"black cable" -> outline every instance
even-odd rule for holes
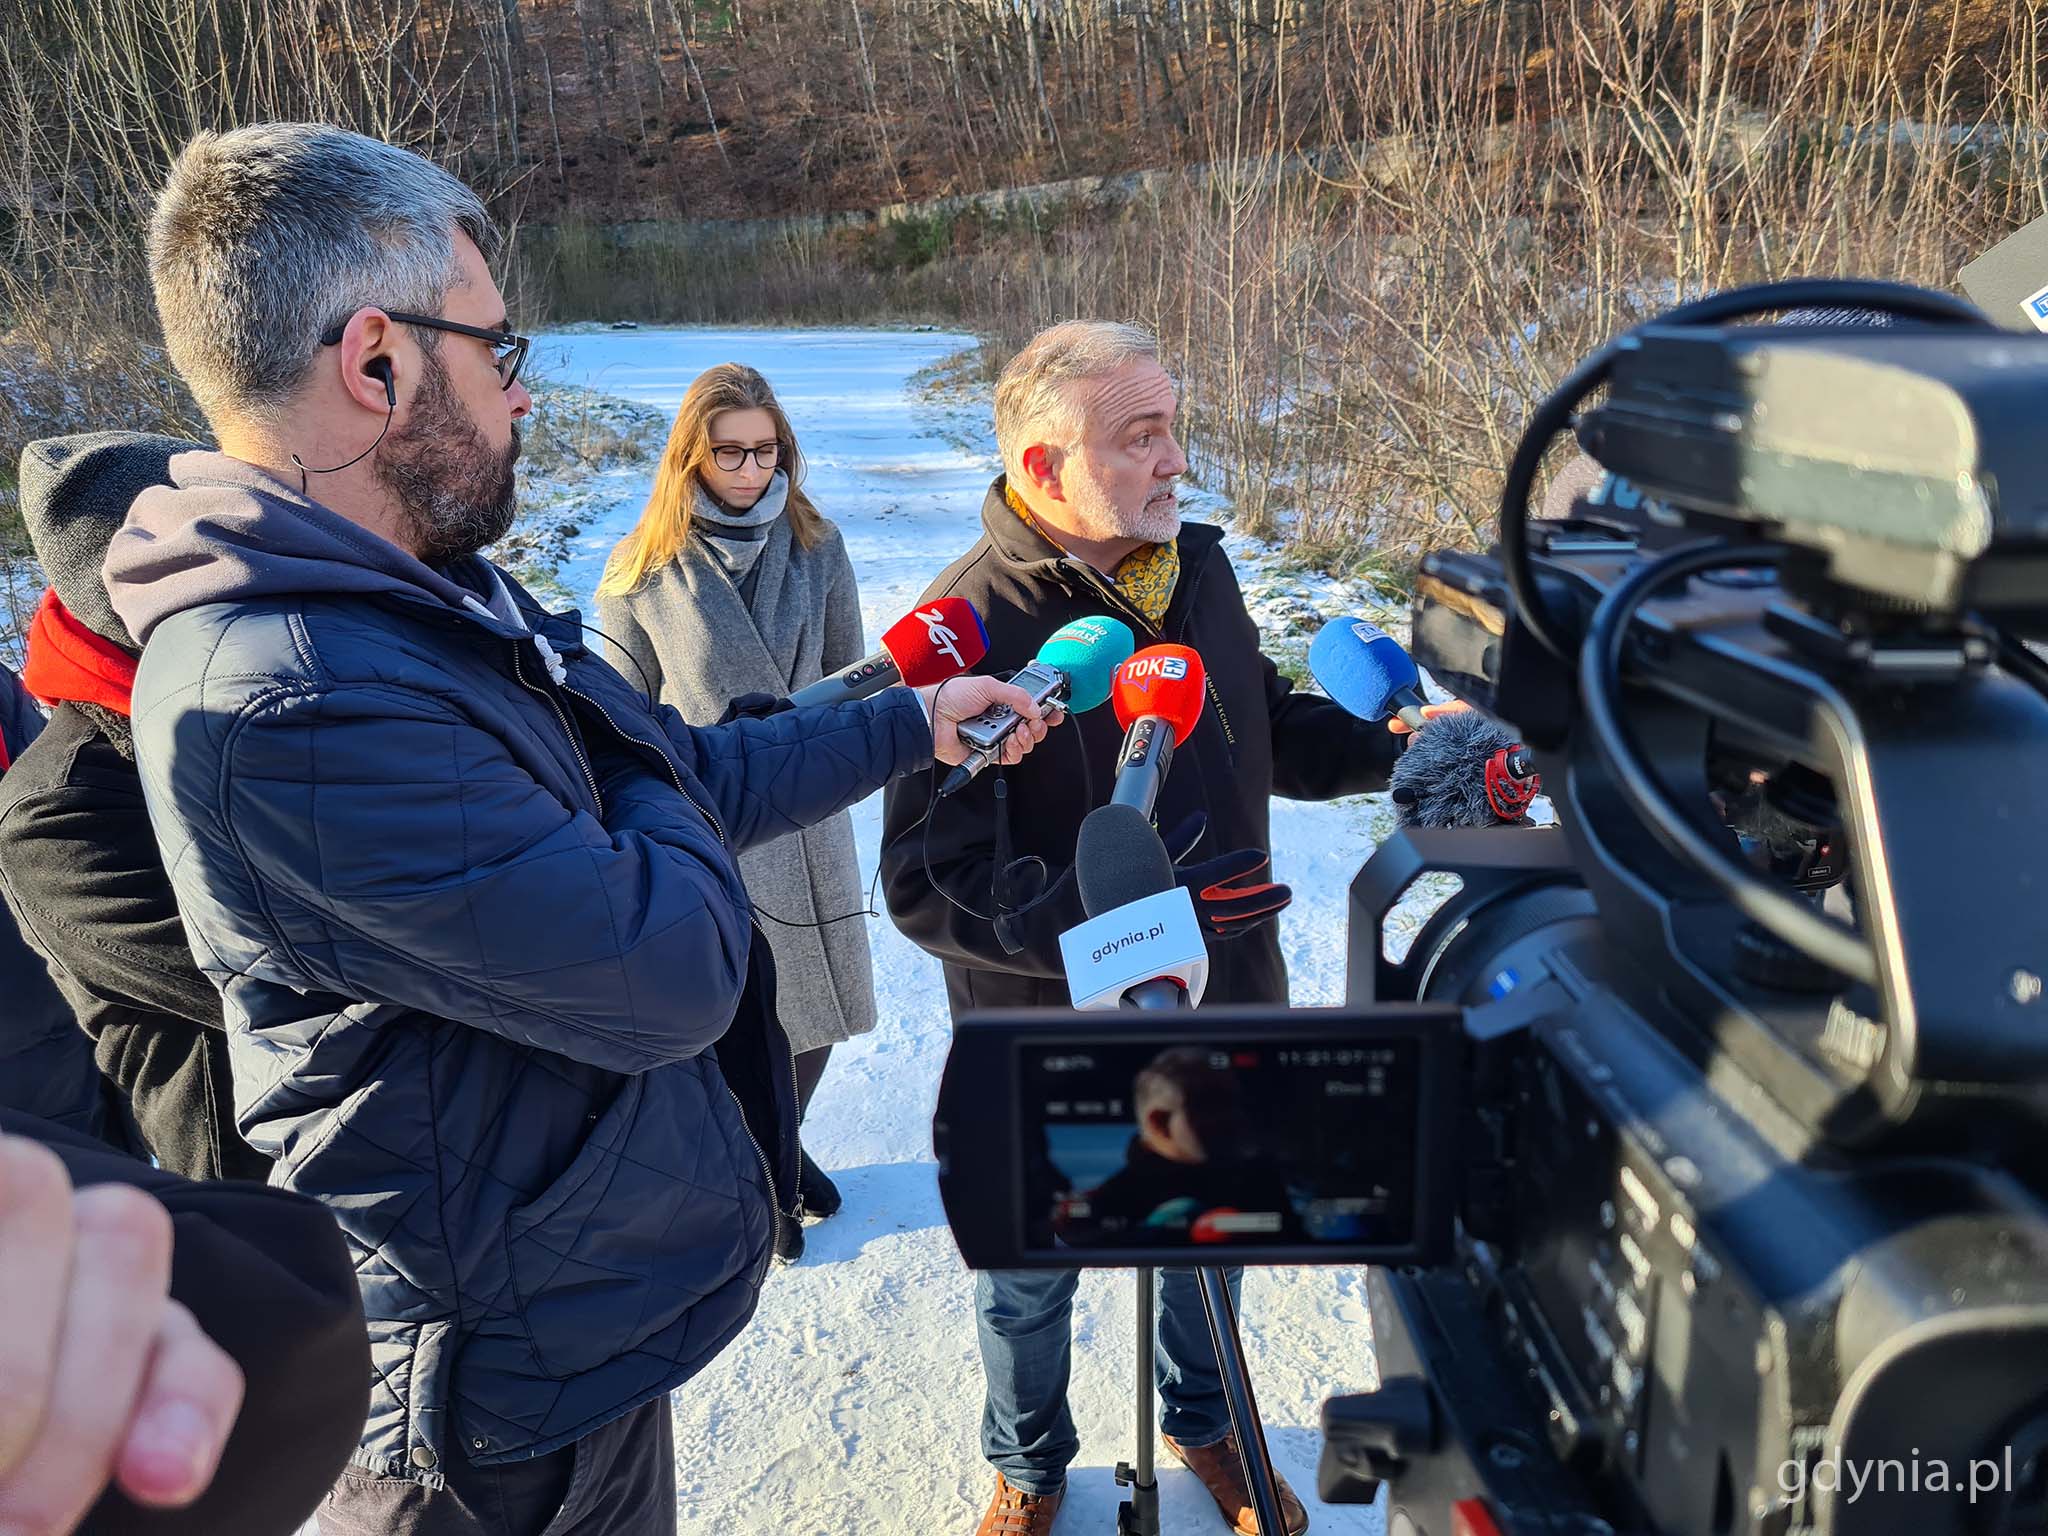
[[[1999,662],[2004,669],[2030,685],[2048,699],[2048,661],[2030,649],[2021,641],[2001,631],[1997,638]]]
[[[755,905],[754,910],[757,914],[783,926],[795,928],[819,928],[855,918],[884,916],[875,906],[876,894],[881,874],[881,862],[892,848],[921,827],[925,829],[923,864],[927,879],[940,894],[952,900],[931,875],[928,848],[929,820],[937,799],[936,759],[931,773],[932,795],[923,814],[882,846],[878,853],[876,870],[871,880],[865,909],[818,922],[794,922],[776,916]],[[933,693],[931,719],[936,726],[938,699],[946,684],[968,674],[956,674],[941,681]],[[960,908],[980,920],[993,921],[964,907]]]
[[[925,811],[918,821],[892,841],[890,846],[913,830],[923,829],[920,847],[922,872],[931,888],[956,909],[979,921],[993,923],[997,914],[983,914],[955,898],[940,884],[932,870],[929,849],[930,820],[939,800],[939,779],[936,761],[931,772],[930,793]],[[932,701],[932,718],[935,730],[939,697],[947,683],[955,679],[949,678],[939,684]],[[991,766],[1000,769],[1000,755],[991,761]]]
[[[1595,613],[1580,654],[1580,692],[1585,713],[1622,796],[1636,816],[1674,853],[1706,876],[1739,912],[1800,952],[1840,974],[1874,987],[1878,984],[1878,963],[1865,937],[1755,874],[1729,851],[1717,845],[1677,807],[1642,758],[1618,711],[1621,660],[1629,625],[1637,610],[1660,586],[1716,567],[1778,565],[1793,551],[1782,545],[1736,545],[1717,540],[1688,545],[1641,565],[1607,593]]]
[[[361,452],[339,465],[323,467],[307,465],[295,451],[289,455],[290,463],[301,471],[301,497],[309,497],[309,476],[314,473],[327,474],[336,473],[352,467],[373,452],[385,439],[395,418],[396,396],[394,377],[388,360],[378,359],[366,370],[382,381],[387,399],[387,418],[375,440]]]
[[[579,627],[588,632],[597,635],[611,644],[620,655],[631,661],[640,677],[644,694],[651,708],[656,706],[658,702],[650,677],[629,648],[595,625],[581,619],[579,614]]]
[[[1541,596],[1529,557],[1527,539],[1528,504],[1535,477],[1553,438],[1571,425],[1580,402],[1607,381],[1616,357],[1640,330],[1639,326],[1610,341],[1579,365],[1533,412],[1512,458],[1502,492],[1498,522],[1499,549],[1517,620],[1558,660],[1570,663],[1573,651]],[[1973,306],[1951,295],[1897,283],[1850,279],[1796,279],[1732,289],[1680,305],[1644,324],[1707,326],[1783,309],[1833,307],[1863,308],[1939,324],[1953,324],[2004,334]]]
[[[929,822],[939,800],[938,792],[939,778],[935,767],[931,782],[931,793],[924,815],[890,845],[921,825],[925,829],[920,848],[922,871],[930,887],[956,909],[981,922],[994,923],[1001,914],[980,912],[953,896],[938,880],[932,869],[929,850]],[[1077,733],[1076,739],[1082,774],[1082,804],[1093,805],[1092,769],[1085,743]],[[1028,855],[1014,863],[1035,861],[1048,876],[1051,870],[1042,856]],[[1074,712],[1061,707],[1069,728],[1077,730]],[[1048,880],[1040,885],[1041,894],[1057,883]],[[935,692],[933,703],[933,717],[936,722],[938,696]],[[991,761],[993,767],[1001,767],[999,759]],[[992,873],[998,878],[1003,871],[997,870]],[[943,681],[939,686],[941,692],[945,685]]]

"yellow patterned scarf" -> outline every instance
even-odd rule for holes
[[[1143,545],[1122,560],[1111,577],[1112,586],[1155,628],[1160,627],[1176,587],[1180,568],[1176,539],[1161,544]],[[1006,504],[1028,525],[1058,547],[1060,540],[1037,522],[1017,492],[1006,484],[1004,490]]]

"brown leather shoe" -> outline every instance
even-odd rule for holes
[[[1049,1536],[1063,1495],[1061,1491],[1045,1495],[1035,1495],[1013,1488],[999,1473],[997,1490],[977,1529],[976,1536]]]
[[[1258,1536],[1259,1525],[1234,1434],[1228,1434],[1219,1442],[1196,1448],[1183,1447],[1170,1436],[1163,1437],[1171,1453],[1198,1476],[1238,1536]],[[1275,1470],[1276,1487],[1287,1536],[1300,1536],[1310,1524],[1304,1507],[1284,1478]]]

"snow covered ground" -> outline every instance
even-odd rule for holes
[[[843,1533],[971,1533],[993,1482],[977,1451],[981,1388],[968,1273],[959,1262],[937,1200],[929,1118],[950,1032],[940,968],[882,919],[869,920],[880,1006],[877,1031],[838,1050],[806,1123],[805,1143],[846,1193],[843,1213],[809,1229],[805,1260],[772,1276],[756,1320],[737,1343],[675,1397],[679,1511],[683,1531],[839,1536]],[[672,412],[690,378],[712,363],[738,359],[759,368],[777,388],[809,463],[811,496],[843,529],[857,570],[871,640],[911,604],[928,580],[976,537],[981,497],[996,464],[984,412],[940,411],[917,398],[911,375],[973,340],[939,333],[690,330],[558,333],[540,342],[541,375]],[[1275,1461],[1308,1503],[1315,1532],[1379,1532],[1379,1510],[1320,1506],[1313,1498],[1319,1404],[1327,1394],[1375,1385],[1362,1271],[1287,1268],[1247,1274],[1244,1311],[1245,1342]],[[1346,885],[1392,819],[1381,796],[1324,806],[1275,802],[1273,864],[1296,896],[1281,925],[1296,1004],[1335,1003],[1343,997]],[[1059,1526],[1061,1533],[1113,1532],[1119,1495],[1110,1469],[1132,1453],[1132,1282],[1120,1271],[1084,1275],[1076,1307],[1073,1408],[1083,1443]],[[653,475],[652,459],[601,469],[576,485],[575,535],[561,541],[560,582],[587,613],[605,554],[637,515]],[[1232,541],[1256,607],[1375,612],[1345,586],[1271,569],[1258,551]],[[1200,1485],[1162,1453],[1162,1528],[1209,1534],[1225,1529]],[[853,812],[865,871],[878,857],[879,796]]]

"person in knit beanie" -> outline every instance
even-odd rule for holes
[[[20,461],[20,493],[23,518],[50,585],[33,616],[22,682],[53,710],[49,724],[0,779],[0,891],[90,1039],[101,1078],[123,1107],[139,1150],[165,1169],[192,1178],[266,1178],[271,1163],[238,1135],[220,993],[197,969],[147,813],[133,751],[128,704],[140,648],[111,606],[99,573],[108,545],[141,489],[169,484],[169,459],[202,445],[153,434],[101,433],[31,442]]]

